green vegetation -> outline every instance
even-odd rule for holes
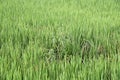
[[[0,0],[0,80],[119,80],[120,78],[120,20],[120,0]]]

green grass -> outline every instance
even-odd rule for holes
[[[119,80],[120,78],[120,20],[120,0],[0,0],[0,80]]]

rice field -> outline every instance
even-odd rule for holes
[[[119,80],[120,78],[120,0],[0,0],[0,80]]]

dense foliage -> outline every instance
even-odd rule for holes
[[[120,78],[120,38],[120,0],[0,0],[0,80],[119,80]]]

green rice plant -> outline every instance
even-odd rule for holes
[[[119,66],[120,58],[119,54],[120,52],[120,12],[120,6],[119,0],[79,0],[49,0],[51,1],[45,0],[0,0],[0,80],[119,80],[120,76],[120,64]]]

